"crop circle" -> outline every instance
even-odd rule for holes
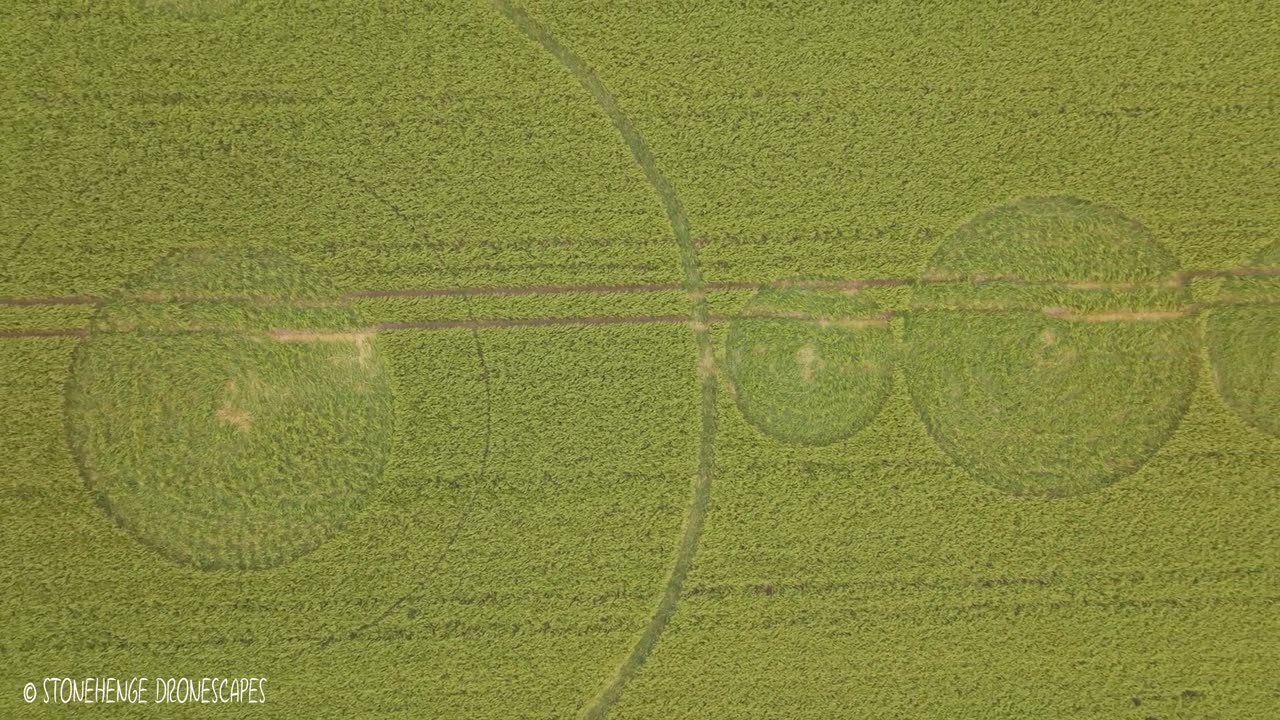
[[[1251,426],[1280,438],[1280,306],[1275,303],[1280,294],[1280,241],[1262,252],[1252,263],[1258,274],[1247,273],[1225,280],[1217,305],[1208,318],[1206,343],[1218,390],[1229,406]]]
[[[67,433],[89,489],[115,522],[143,543],[176,562],[207,569],[257,569],[275,566],[311,551],[338,530],[359,509],[383,470],[391,434],[391,392],[374,339],[353,308],[312,273],[282,256],[196,252],[164,262],[101,307],[75,357],[67,398]]]
[[[786,443],[814,446],[827,445],[850,437],[875,417],[888,394],[892,370],[893,340],[888,321],[869,299],[836,291],[808,289],[766,289],[757,294],[732,323],[727,344],[727,366],[739,409],[750,422],[767,435]]]
[[[913,309],[906,323],[906,365],[913,402],[936,442],[977,479],[1012,494],[1051,497],[1070,496],[1097,490],[1137,470],[1165,442],[1186,411],[1194,384],[1196,337],[1189,293],[1176,274],[1177,264],[1140,225],[1112,209],[1069,197],[1026,198],[980,215],[953,234],[936,253],[913,299]]]

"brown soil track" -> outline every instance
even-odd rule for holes
[[[1042,310],[1044,315],[1055,318],[1085,322],[1122,322],[1155,321],[1183,318],[1198,312],[1199,308],[1195,307],[1171,310],[1122,310],[1106,312],[1084,313],[1077,313],[1069,308],[1061,307],[1049,307]]]
[[[431,288],[377,289],[354,291],[343,294],[340,299],[373,299],[506,296],[686,292],[684,285],[679,283],[655,283],[618,285],[594,284],[571,286],[515,286]],[[108,298],[84,295],[80,296],[60,296],[0,297],[0,306],[81,305],[98,305]],[[128,299],[140,302],[202,301],[243,301],[267,303],[279,300],[266,296],[239,296],[211,297],[155,294],[134,296]],[[766,286],[759,283],[743,282],[707,283],[707,289],[722,290],[751,290]],[[886,284],[882,281],[851,281],[838,283],[808,283],[803,286],[822,287],[851,287],[869,282]],[[797,287],[798,283],[771,283],[775,287]]]
[[[434,330],[458,328],[573,326],[659,324],[689,323],[689,317],[682,315],[650,315],[646,316],[606,316],[506,319],[452,320],[378,324],[375,329],[388,331],[405,330]],[[797,313],[757,313],[741,316],[711,316],[707,318],[713,323],[729,322],[740,317],[807,321],[838,326],[855,327],[885,325],[895,316],[893,312],[883,312],[872,316],[862,317],[839,317],[809,316]]]
[[[703,290],[827,289],[855,291],[874,287],[898,287],[943,284],[980,284],[997,283],[1061,288],[1066,289],[1127,290],[1144,288],[1183,287],[1196,278],[1280,277],[1280,268],[1244,268],[1187,270],[1156,279],[1130,282],[1063,281],[1039,281],[1008,275],[984,275],[962,276],[928,275],[916,278],[896,277],[860,278],[841,280],[784,280],[768,282],[732,281],[708,282],[703,285]],[[376,289],[353,291],[343,294],[340,299],[368,299],[503,296],[688,292],[683,283],[611,284],[429,288]],[[0,306],[82,305],[96,305],[106,301],[104,297],[85,295],[60,296],[0,297]],[[156,294],[154,298],[140,296],[132,299],[144,302],[164,302],[185,300],[273,302],[271,296],[232,296],[227,298]]]
[[[730,321],[736,319],[792,320],[806,322],[812,322],[824,328],[830,326],[850,328],[875,327],[887,327],[896,314],[892,311],[884,311],[873,315],[856,317],[852,316],[820,316],[799,312],[786,311],[778,312],[769,312],[754,311],[734,316],[712,316],[713,321]]]
[[[683,315],[653,316],[600,316],[578,317],[548,317],[517,319],[498,319],[452,320],[386,323],[375,326],[378,330],[385,331],[418,330],[439,330],[459,328],[503,328],[526,327],[569,326],[655,324],[683,323],[688,321],[688,317]]]
[[[0,297],[0,306],[36,306],[59,305],[96,305],[103,302],[103,298],[91,296],[35,296],[33,297]]]
[[[278,329],[263,333],[278,339],[318,339],[337,338],[346,339],[359,334],[381,331],[433,331],[455,329],[467,329],[541,327],[561,327],[617,325],[680,324],[691,322],[686,315],[647,315],[633,316],[539,317],[518,319],[490,318],[381,323],[367,328],[329,332],[313,330]],[[840,327],[884,326],[894,315],[890,311],[864,317],[840,317],[808,316],[796,313],[778,314],[755,313],[741,317],[804,321]],[[0,331],[0,338],[47,337],[87,337],[91,331],[84,328],[55,328],[51,329],[12,330]],[[177,334],[227,331],[203,328],[174,328],[167,330],[148,331],[157,334]],[[712,316],[708,319],[714,323],[733,321],[738,316]]]
[[[484,296],[554,295],[559,294],[591,294],[679,292],[683,291],[683,286],[676,283],[655,284],[651,284],[556,286],[482,287],[464,288],[442,288],[374,290],[348,292],[344,297],[354,299]]]
[[[27,338],[50,337],[87,337],[89,334],[89,330],[84,328],[54,328],[48,329],[4,330],[0,330],[0,338]]]
[[[619,325],[686,324],[692,321],[685,315],[603,316],[452,319],[381,323],[367,327],[332,331],[280,328],[263,333],[277,338],[338,336],[349,339],[352,335],[386,331],[437,331],[455,329],[477,330],[493,328],[574,327]],[[1009,311],[1038,312],[1047,317],[1082,322],[1143,322],[1182,319],[1221,305],[1276,305],[1276,302],[1257,301],[1248,303],[1225,303],[1199,304],[1173,309],[1124,309],[1102,312],[1079,312],[1066,307],[1055,306],[1039,308],[993,304],[918,306],[914,310],[941,310],[957,312],[994,312]],[[870,327],[886,327],[900,312],[884,311],[866,316],[823,316],[792,312],[753,312],[735,315],[712,315],[707,317],[708,323],[723,323],[741,319],[765,319],[811,322],[823,327],[863,328]],[[87,337],[92,331],[87,328],[36,328],[15,330],[0,330],[0,338]],[[210,332],[234,332],[210,328],[175,327],[148,331],[158,335]],[[130,332],[126,329],[115,332]]]

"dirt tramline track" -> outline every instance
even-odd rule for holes
[[[868,288],[905,287],[951,284],[1001,284],[1074,290],[1121,290],[1187,287],[1193,278],[1215,278],[1280,277],[1280,268],[1237,268],[1182,271],[1164,279],[1143,282],[1105,283],[1078,281],[1044,282],[1009,276],[897,278],[890,277],[837,280],[794,280],[757,283],[738,281],[705,283],[706,290],[812,289],[857,292]],[[376,289],[345,292],[335,302],[363,299],[608,294],[682,292],[683,284],[659,284]],[[685,315],[606,315],[515,318],[471,318],[377,323],[363,330],[367,332],[393,331],[578,326],[666,324],[689,322]],[[1041,308],[1045,315],[1062,319],[1100,322],[1174,319],[1197,314],[1216,306],[1245,304],[1264,305],[1280,303],[1280,298],[1263,298],[1246,300],[1194,303],[1183,307],[1154,309],[1129,308],[1097,313],[1081,313],[1060,305]],[[853,326],[882,324],[903,313],[888,311],[867,317],[823,317],[794,314],[768,314],[708,315],[707,322],[720,323],[743,317],[763,317]],[[264,296],[209,296],[157,293],[128,297],[133,302],[249,302],[265,304],[326,304],[313,301],[296,301]],[[0,306],[20,307],[98,305],[108,301],[105,297],[80,295],[76,296],[0,297]],[[83,327],[0,330],[0,339],[52,337],[86,337],[91,330]],[[917,310],[939,309],[978,312],[1029,310],[1024,306],[987,303],[912,306]],[[296,332],[287,328],[278,329],[280,333]]]
[[[1003,284],[1071,290],[1127,290],[1147,288],[1185,288],[1195,279],[1236,278],[1280,278],[1280,267],[1240,267],[1183,270],[1157,279],[1126,282],[1097,282],[1077,280],[1044,281],[1009,275],[928,275],[921,277],[879,277],[832,280],[778,280],[767,282],[737,281],[707,281],[701,286],[707,291],[778,289],[822,289],[856,291],[872,288],[960,284]],[[686,291],[684,283],[614,284],[565,285],[374,289],[349,291],[339,296],[340,300],[455,297],[598,294],[636,294]],[[66,295],[62,296],[0,296],[0,306],[96,305],[106,301],[105,297],[90,295]],[[154,297],[130,296],[131,300],[146,302],[164,302],[190,300],[236,300],[270,302],[276,300],[268,296],[204,297],[195,295],[158,294]]]

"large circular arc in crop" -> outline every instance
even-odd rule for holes
[[[657,644],[677,606],[683,585],[697,551],[710,498],[714,466],[714,442],[717,426],[716,396],[718,388],[715,369],[714,347],[709,327],[710,310],[705,294],[701,267],[688,220],[675,187],[660,169],[653,153],[639,131],[622,110],[618,102],[591,68],[522,9],[505,0],[496,0],[497,9],[521,31],[559,61],[591,95],[611,121],[664,208],[680,253],[684,285],[690,296],[690,320],[698,350],[702,413],[697,480],[673,567],[666,580],[661,600],[643,631],[618,669],[605,683],[583,710],[585,718],[603,718],[621,696],[627,683],[638,671]]]

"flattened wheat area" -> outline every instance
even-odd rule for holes
[[[1280,5],[1262,2],[653,2],[494,0],[13,0],[0,13],[0,718],[500,719],[1275,720],[1280,712]]]

